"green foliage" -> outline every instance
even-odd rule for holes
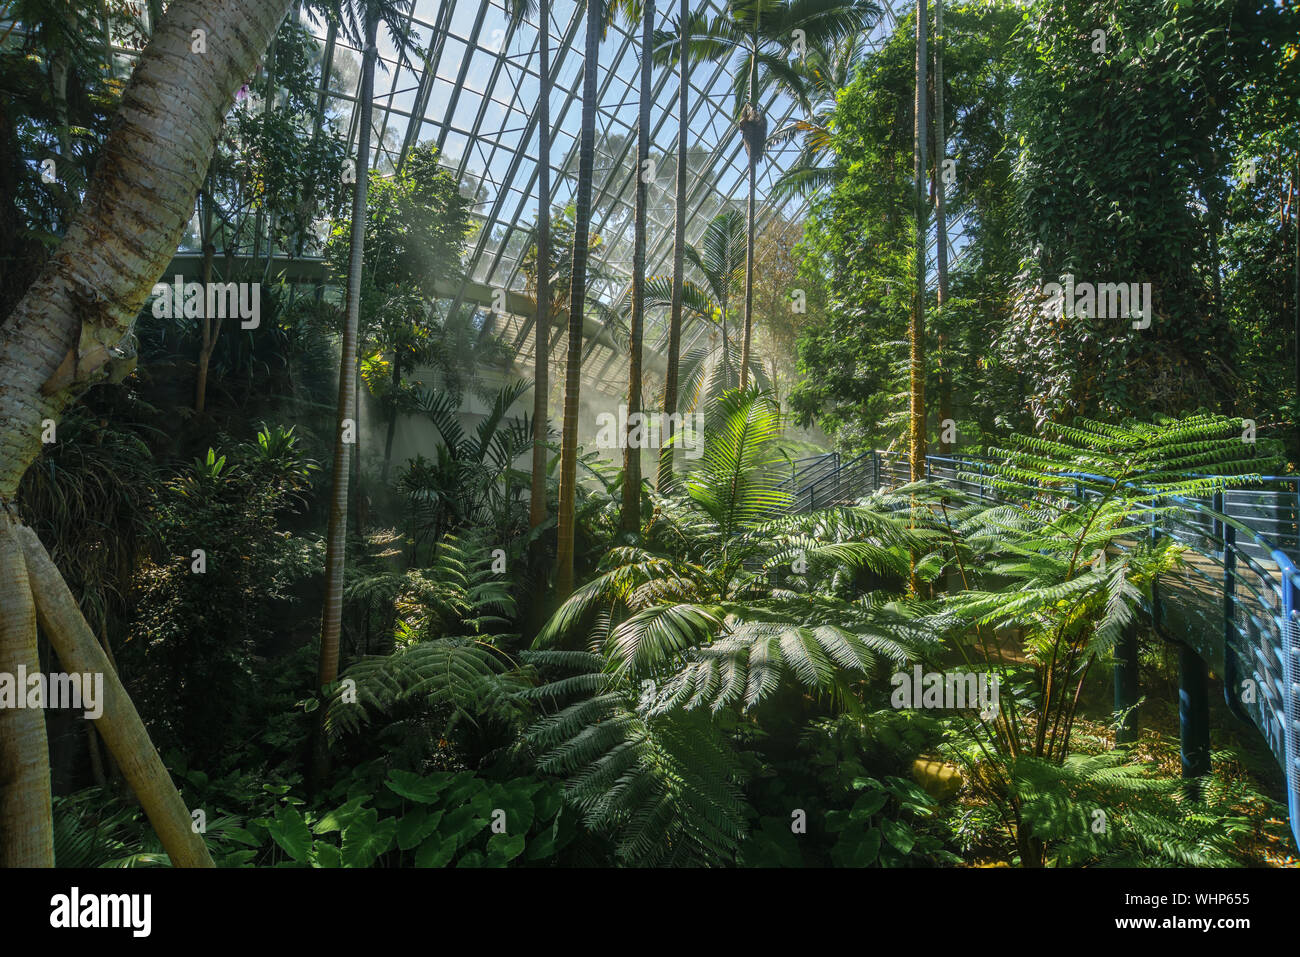
[[[1056,866],[1177,867],[1231,867],[1240,864],[1239,842],[1255,833],[1255,824],[1239,810],[1245,802],[1259,802],[1280,812],[1278,805],[1241,782],[1229,782],[1215,774],[1192,786],[1182,779],[1158,776],[1143,762],[1133,762],[1120,752],[1073,756],[1060,765],[1026,757],[1013,763],[1011,780],[1020,798],[1024,827],[1049,847],[1049,861]]]
[[[845,867],[925,866],[957,861],[945,847],[936,801],[903,776],[917,753],[938,739],[937,721],[911,712],[883,711],[857,717],[846,716],[813,721],[800,733],[796,750],[788,755],[770,744],[762,750],[776,752],[770,763],[763,762],[753,794],[760,819],[742,851],[741,863],[747,866],[776,867],[832,866]],[[754,744],[766,744],[760,732]]]
[[[645,531],[648,548],[623,546],[611,549],[595,578],[578,588],[537,635],[533,648],[573,647],[581,636],[589,652],[534,650],[524,660],[540,668],[546,682],[524,694],[548,712],[526,735],[544,770],[564,775],[567,798],[583,811],[590,828],[613,839],[620,859],[633,864],[723,864],[735,861],[753,813],[743,790],[750,762],[736,750],[742,722],[771,718],[765,707],[789,706],[793,689],[812,691],[819,707],[860,711],[860,684],[885,661],[902,662],[928,643],[927,634],[880,602],[840,598],[847,578],[867,569],[902,579],[908,572],[908,549],[927,540],[886,504],[872,503],[820,513],[772,518],[786,502],[778,490],[779,417],[768,399],[753,391],[725,395],[708,420],[705,455],[688,480],[688,496],[668,502]],[[888,859],[908,841],[891,823]],[[853,830],[844,847],[864,837]]]
[[[1039,863],[1056,852],[1042,842],[1054,840],[1027,823],[1027,804],[1054,813],[1063,788],[1039,790],[1040,769],[1063,767],[1073,746],[1072,731],[1083,685],[1092,666],[1107,660],[1121,636],[1150,605],[1153,577],[1178,565],[1180,549],[1166,536],[1153,545],[1148,534],[1187,498],[1205,496],[1227,484],[1226,475],[1249,480],[1252,470],[1276,467],[1269,444],[1243,444],[1241,420],[1201,415],[1144,423],[1107,424],[1088,420],[1048,428],[1043,436],[1016,436],[1009,449],[990,450],[996,458],[985,468],[1002,503],[988,505],[960,495],[917,493],[948,529],[947,559],[955,565],[967,587],[932,603],[914,602],[920,618],[963,650],[987,657],[994,632],[1018,631],[1033,675],[1028,681],[1005,659],[992,662],[1003,691],[997,715],[963,724],[958,737],[974,746],[953,749],[974,770],[973,779],[1000,811],[1025,863]],[[1086,762],[1077,766],[1088,775],[1099,765]]]
[[[677,711],[650,717],[639,704],[633,685],[601,674],[603,662],[599,656],[559,652],[532,652],[526,658],[531,664],[555,666],[574,673],[528,692],[528,697],[560,706],[528,730],[528,742],[538,750],[538,767],[565,776],[564,798],[582,812],[587,827],[613,836],[618,859],[635,866],[726,864],[734,855],[745,830],[746,807],[740,789],[740,766],[714,722],[702,713]]]
[[[497,782],[469,771],[418,773],[392,769],[377,791],[374,770],[362,768],[351,780],[334,789],[335,800],[346,795],[347,800],[322,815],[287,797],[272,814],[249,821],[249,830],[278,866],[342,867],[403,866],[428,867],[493,867],[543,865],[551,863],[576,836],[575,821],[564,809],[556,783],[524,776]]]
[[[137,601],[127,641],[119,654],[129,686],[154,723],[154,740],[165,746],[178,746],[194,758],[211,757],[248,734],[245,723],[258,725],[257,708],[267,703],[253,669],[255,656],[265,653],[269,639],[284,625],[281,616],[292,603],[295,585],[321,567],[320,541],[279,529],[284,519],[300,508],[315,464],[302,455],[291,430],[267,426],[254,443],[246,443],[223,455],[212,449],[160,489],[150,516],[158,540],[156,551],[141,558],[136,568]]]
[[[800,377],[790,399],[800,423],[815,421],[850,451],[886,447],[906,434],[907,328],[914,285],[914,224],[911,212],[915,78],[915,15],[900,19],[897,28],[880,49],[864,56],[822,123],[835,159],[831,172],[832,188],[815,201],[805,240],[802,282],[809,295],[808,320],[799,339]],[[950,224],[965,215],[967,247],[950,275],[950,298],[941,314],[930,307],[929,336],[947,335],[950,349],[941,359],[952,384],[955,414],[964,438],[993,430],[996,418],[1015,426],[1021,391],[1015,371],[991,365],[987,346],[1005,317],[1006,273],[1017,268],[1009,234],[1009,93],[1016,66],[1008,59],[1021,12],[1009,4],[955,4],[946,8],[944,45],[948,156],[957,160],[958,179],[946,188]],[[931,351],[926,394],[938,396],[937,350]]]
[[[389,291],[398,288],[420,293],[426,300],[433,297],[439,285],[460,276],[463,245],[469,231],[468,206],[454,174],[442,167],[436,145],[424,144],[414,148],[401,170],[390,177],[372,169],[367,192],[367,211],[363,281],[369,289]],[[346,219],[336,224],[326,246],[326,256],[338,276],[346,275],[350,240],[350,224]]]
[[[1017,224],[1024,266],[1017,277],[1013,310],[1000,347],[1007,361],[1032,370],[1029,404],[1039,420],[1080,413],[1096,417],[1177,412],[1233,399],[1235,386],[1218,359],[1234,340],[1227,316],[1215,298],[1217,262],[1213,261],[1225,191],[1225,164],[1232,164],[1230,133],[1253,85],[1288,86],[1295,102],[1297,71],[1281,71],[1287,40],[1296,34],[1295,14],[1271,4],[1244,18],[1237,2],[1042,0],[1027,7],[1017,39],[1018,65],[1014,108],[1019,139],[1016,173]],[[1155,303],[1150,329],[1134,331],[1122,319],[1052,317],[1043,310],[1040,286],[1068,273],[1081,282],[1151,282]],[[1095,29],[1107,31],[1106,52],[1095,52],[1091,42],[1061,42],[1063,37],[1092,37]]]
[[[436,541],[446,532],[459,532],[475,526],[490,531],[497,541],[509,541],[527,529],[527,504],[520,499],[529,484],[529,473],[516,468],[514,462],[532,447],[531,424],[528,416],[511,417],[510,410],[530,388],[528,383],[518,379],[507,384],[490,397],[489,411],[468,434],[461,424],[459,396],[445,391],[416,390],[411,409],[429,418],[441,437],[435,462],[417,455],[398,477],[397,488],[406,501],[408,527],[417,557],[424,543]]]

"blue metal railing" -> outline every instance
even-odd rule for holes
[[[1179,508],[1163,512],[1153,535],[1167,535],[1188,550],[1181,570],[1161,577],[1153,612],[1167,632],[1174,633],[1224,679],[1225,700],[1233,714],[1257,726],[1284,773],[1292,833],[1300,846],[1300,569],[1300,476],[1266,476],[1249,487],[1228,487],[1205,498],[1168,497]],[[906,453],[874,450],[846,461],[837,453],[798,460],[783,487],[790,495],[792,513],[854,502],[871,492],[906,485],[912,478]],[[927,455],[925,477],[991,502],[1002,498],[994,489],[991,464],[968,458]],[[1075,498],[1087,493],[1076,484]],[[1061,476],[1083,480],[1096,476]]]

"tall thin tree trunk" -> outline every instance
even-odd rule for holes
[[[621,528],[624,533],[635,534],[640,530],[641,464],[642,449],[631,442],[631,433],[642,412],[643,334],[644,330],[646,251],[648,185],[646,181],[646,163],[649,156],[653,28],[655,13],[654,0],[643,0],[636,182],[634,217],[634,238],[628,393],[628,435],[625,440]]]
[[[690,17],[688,0],[681,0],[679,14],[680,30],[677,161],[676,178],[673,273],[670,314],[669,343],[663,407],[671,438],[678,402],[680,350],[684,287],[684,255],[685,243],[688,139],[689,62],[689,33]],[[657,484],[660,493],[670,491],[673,481],[673,446],[667,442],[661,452]]]
[[[205,411],[207,386],[210,363],[220,329],[219,320],[207,313],[207,298],[205,293],[203,305],[203,314],[199,321],[200,345],[197,365],[195,391],[195,412],[201,415]],[[203,211],[200,221],[203,254],[201,280],[206,291],[212,281],[213,264],[215,249],[212,234],[212,198],[210,188],[212,170],[209,166],[208,179],[199,193]]]
[[[944,86],[943,54],[946,43],[943,28],[943,0],[935,0],[935,59],[934,80],[936,153],[933,164],[935,178],[938,288],[937,295],[939,389],[940,451],[946,455],[952,453],[952,445],[947,439],[948,430],[941,424],[952,419],[952,384],[948,343],[947,320],[944,309],[948,299],[948,241],[946,211],[946,187],[943,175],[943,167],[946,157],[945,94]]]
[[[722,360],[724,380],[724,389],[730,389],[732,385],[730,362],[730,354],[728,320],[729,312],[729,296],[725,289],[719,303],[721,319],[722,343]]]
[[[51,779],[44,711],[39,707],[1,707],[0,712],[0,867],[50,867],[54,866],[51,806]],[[0,626],[0,672],[16,681],[21,669],[31,676],[41,672],[37,651],[36,614],[26,562],[13,522],[0,512]],[[16,693],[25,698],[28,688],[19,685]]]
[[[530,493],[530,528],[536,528],[545,522],[547,515],[547,495],[546,472],[549,431],[550,351],[552,317],[551,276],[550,163],[551,137],[549,104],[551,92],[550,73],[550,0],[539,0],[539,67],[540,71],[539,132],[539,202],[538,217],[535,339],[533,448]]]
[[[572,592],[574,581],[574,552],[577,464],[577,432],[580,409],[580,383],[593,171],[599,47],[602,24],[602,4],[589,0],[587,6],[582,117],[579,151],[579,166],[575,206],[574,242],[568,325],[568,340],[563,424],[562,429],[560,489],[557,540],[556,596],[563,601]]]
[[[339,641],[341,628],[350,464],[347,431],[354,440],[358,438],[357,407],[357,345],[359,321],[360,289],[366,221],[369,153],[378,20],[371,8],[366,11],[366,43],[358,107],[360,114],[355,192],[353,198],[346,308],[336,412],[336,429],[331,500],[328,526],[324,602],[317,683],[320,689],[337,681],[339,667]],[[328,757],[322,728],[318,726],[313,755],[314,780],[318,783],[327,766]]]
[[[752,329],[755,229],[757,155],[752,155],[749,159],[749,171],[747,213],[747,239],[745,285],[744,322],[740,375],[740,389],[746,389],[748,382]]]
[[[381,475],[381,485],[387,484],[391,466],[392,451],[395,435],[395,430],[399,412],[397,403],[402,374],[400,353],[395,348],[392,369],[391,383],[392,387],[391,401],[387,426]]]
[[[915,118],[914,129],[914,203],[916,223],[915,250],[915,284],[909,330],[910,372],[910,413],[909,436],[910,476],[912,481],[921,481],[925,476],[926,434],[925,388],[925,326],[927,199],[925,187],[927,123],[926,110],[926,93],[928,10],[926,0],[917,0]]]

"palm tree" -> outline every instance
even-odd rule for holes
[[[946,157],[945,95],[943,65],[943,0],[935,0],[934,102],[936,148],[932,163],[932,173],[936,202],[937,256],[937,315],[940,325],[938,340],[939,382],[939,405],[938,416],[941,424],[952,417],[952,394],[951,371],[947,366],[948,340],[944,307],[948,299],[948,248],[946,194],[943,167]],[[940,428],[940,452],[946,455],[952,451],[950,443],[946,440],[947,428]]]
[[[589,236],[593,178],[599,47],[607,11],[604,0],[587,0],[583,88],[578,174],[575,202],[575,231],[569,305],[565,393],[562,429],[557,540],[556,592],[562,600],[572,591],[574,578],[574,546],[577,467],[577,430],[580,411],[580,385]]]
[[[538,218],[536,238],[538,267],[535,282],[536,313],[534,332],[534,383],[533,442],[530,487],[530,528],[536,528],[545,522],[547,510],[547,456],[549,432],[549,371],[552,315],[550,283],[551,241],[550,207],[551,203],[550,164],[551,137],[549,104],[551,91],[550,44],[550,0],[514,0],[512,15],[517,22],[534,15],[538,22],[539,42],[538,165]]]
[[[384,21],[400,54],[409,46],[409,22],[405,19],[413,0],[348,0],[337,6],[326,6],[325,12],[354,44],[363,49],[362,75],[356,108],[358,112],[358,139],[355,192],[353,197],[345,314],[336,409],[336,430],[326,553],[325,584],[317,681],[318,688],[332,684],[338,677],[346,543],[349,477],[348,446],[355,443],[357,427],[357,353],[370,154],[375,70],[378,54],[376,43],[379,24]],[[313,765],[317,778],[325,769],[324,734],[317,734]]]
[[[745,265],[746,234],[744,217],[736,210],[718,214],[706,227],[699,247],[684,246],[684,257],[701,279],[703,284],[684,279],[680,291],[682,307],[700,321],[718,325],[721,335],[719,344],[694,350],[685,357],[685,386],[665,412],[690,411],[700,408],[707,397],[718,396],[737,386],[739,375],[732,358],[730,329],[733,292],[740,282]],[[647,309],[669,305],[676,291],[674,281],[658,278],[647,281]],[[764,377],[761,361],[753,363],[752,370],[758,378]]]
[[[666,416],[676,411],[680,355],[683,299],[685,232],[687,209],[688,104],[689,100],[690,48],[689,43],[680,43],[677,54],[679,74],[678,109],[678,130],[676,164],[674,248],[668,352],[663,407]],[[656,485],[661,492],[667,491],[672,485],[672,444],[666,442],[661,452]],[[678,33],[681,38],[690,36],[688,0],[680,0]]]
[[[926,195],[923,187],[926,168],[926,90],[928,10],[926,0],[917,0],[915,113],[914,118],[914,205],[916,222],[913,302],[909,326],[910,376],[910,414],[909,435],[910,477],[914,482],[923,480],[926,449],[924,312],[925,307],[927,218]]]
[[[642,410],[642,361],[646,282],[647,177],[646,170],[650,144],[651,74],[655,9],[654,0],[639,0],[642,27],[641,44],[639,103],[635,188],[633,273],[631,290],[628,407],[629,434],[633,428],[634,415],[639,417]],[[641,449],[625,441],[621,526],[622,532],[636,534],[640,527],[641,481]],[[638,4],[638,0],[624,0],[624,7],[630,15]]]
[[[755,215],[758,165],[765,156],[769,119],[759,101],[763,90],[775,84],[800,100],[806,101],[805,79],[789,58],[792,44],[797,36],[810,47],[827,44],[836,39],[866,30],[880,9],[868,0],[730,0],[727,14],[709,25],[708,38],[721,41],[736,51],[733,62],[733,75],[738,107],[736,122],[742,136],[748,159],[747,232],[744,325],[741,365],[741,388],[747,385],[752,326]]]
[[[680,375],[682,314],[682,292],[684,277],[685,229],[689,213],[687,191],[689,164],[689,82],[691,65],[696,60],[720,60],[731,51],[726,42],[713,35],[706,13],[690,13],[688,0],[681,0],[676,31],[659,33],[655,39],[654,59],[660,66],[677,65],[679,73],[678,100],[678,132],[675,171],[675,210],[673,276],[673,296],[670,304],[669,337],[663,408],[665,415],[677,411]],[[672,444],[666,442],[660,453],[657,486],[663,492],[672,486],[673,460]]]
[[[184,230],[235,90],[250,75],[290,5],[288,0],[241,0],[214,8],[203,0],[174,0],[139,58],[84,199],[40,278],[21,295],[0,333],[0,501],[13,501],[23,476],[40,452],[44,419],[55,421],[110,360],[175,253],[176,239]],[[66,669],[104,672],[118,714],[99,719],[100,730],[148,814],[174,863],[211,864],[202,840],[190,831],[188,813],[101,648],[80,614],[62,578],[31,531],[20,527],[25,563],[50,642]],[[43,836],[35,842],[13,829],[31,826],[49,834],[48,757],[31,732],[20,733],[14,717],[28,712],[11,709],[0,711],[0,778],[8,782],[0,809],[0,845],[9,864],[17,854],[8,848],[27,848],[25,864],[48,862],[50,851]],[[11,672],[20,664],[36,674],[34,623],[19,611],[24,600],[11,584],[18,563],[9,549],[0,569],[7,625],[0,629],[0,665]],[[231,41],[211,44],[205,57],[191,55],[191,32],[196,21]],[[156,162],[159,143],[168,143],[168,163]]]
[[[778,201],[794,197],[807,198],[835,181],[837,169],[822,163],[832,152],[830,121],[836,102],[837,93],[851,82],[858,66],[868,54],[867,36],[861,32],[832,40],[829,44],[808,49],[798,67],[804,78],[800,106],[804,116],[792,119],[769,135],[768,147],[780,146],[802,136],[800,151],[794,163],[782,173],[772,186],[772,197]]]
[[[613,549],[602,563],[602,573],[573,593],[538,634],[527,660],[563,673],[540,691],[557,704],[531,731],[542,769],[565,776],[590,828],[613,837],[619,857],[633,866],[722,864],[731,860],[746,828],[743,800],[729,784],[735,761],[730,745],[702,715],[727,710],[744,716],[781,687],[838,699],[850,682],[918,655],[917,640],[891,611],[773,585],[797,553],[806,556],[811,578],[847,566],[904,574],[907,545],[919,541],[885,502],[804,515],[781,515],[791,502],[782,485],[789,466],[780,441],[782,418],[771,397],[753,389],[724,395],[707,419],[704,452],[673,509],[648,530],[645,545]]]

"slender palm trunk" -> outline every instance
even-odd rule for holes
[[[946,157],[945,97],[943,63],[943,49],[945,42],[943,31],[943,0],[935,0],[935,54],[934,85],[936,153],[933,163],[935,177],[938,287],[937,296],[939,387],[939,403],[938,416],[941,423],[952,419],[952,387],[946,316],[943,311],[948,298],[948,242],[946,208],[946,188],[943,175],[943,167]],[[940,452],[946,455],[952,453],[952,445],[946,440],[947,428],[942,428],[940,440]]]
[[[640,528],[641,478],[641,448],[631,442],[631,434],[642,413],[642,389],[648,185],[646,179],[646,165],[649,155],[651,92],[651,56],[655,10],[654,0],[643,0],[637,157],[634,220],[634,238],[628,393],[628,435],[625,444],[621,528],[624,533],[636,534]]]
[[[211,358],[215,350],[217,336],[220,330],[219,320],[207,314],[205,295],[204,313],[200,320],[200,347],[197,364],[194,408],[196,413],[203,414],[206,407],[206,392]],[[199,194],[203,210],[201,219],[203,252],[201,280],[206,291],[212,281],[213,265],[215,250],[212,234],[212,198],[210,188],[211,167],[209,170],[209,179]]]
[[[749,79],[749,104],[753,112],[751,118],[761,132],[746,138],[748,158],[747,234],[742,347],[739,385],[742,390],[747,387],[752,324],[754,264],[756,188],[756,174],[758,161],[762,151],[766,134],[765,124],[759,124],[756,97],[756,75],[759,38],[756,30],[753,39],[754,46]],[[758,12],[756,8],[755,18],[757,23]]]
[[[373,85],[377,52],[375,44],[378,24],[377,18],[367,10],[365,51],[359,103],[360,119],[358,136],[357,177],[352,207],[351,238],[345,321],[336,412],[336,432],[333,462],[333,478],[327,538],[326,583],[317,685],[321,687],[334,683],[338,675],[349,483],[349,438],[356,439],[356,380],[360,290],[365,228]]]
[[[927,134],[926,93],[928,11],[927,0],[917,0],[915,122],[914,129],[914,202],[916,222],[913,303],[909,327],[910,367],[910,407],[909,450],[912,481],[919,481],[924,477],[926,448],[925,380],[925,307],[927,216],[925,181],[926,163],[925,151]]]
[[[599,48],[602,23],[601,6],[596,0],[587,0],[583,98],[577,189],[575,200],[575,226],[568,324],[567,362],[561,449],[561,466],[557,544],[556,594],[563,601],[572,592],[574,581],[574,551],[577,463],[577,432],[580,409],[580,383],[593,172]]]
[[[747,211],[747,239],[745,285],[744,323],[740,375],[740,389],[745,389],[748,384],[752,331],[755,229],[756,185],[757,155],[752,155],[749,161],[749,177]]]
[[[688,35],[690,14],[687,0],[681,0],[679,13],[681,45],[679,52],[679,76],[677,161],[676,178],[673,274],[670,313],[669,343],[664,398],[664,414],[672,436],[673,414],[677,412],[684,284],[684,255],[685,243],[688,133],[689,63]],[[670,490],[673,480],[673,446],[666,442],[661,452],[657,484],[661,493]]]
[[[549,373],[552,312],[551,290],[550,152],[551,136],[549,103],[551,91],[549,29],[550,25],[549,0],[539,0],[539,64],[541,76],[539,110],[539,204],[538,215],[535,341],[533,445],[530,496],[530,528],[538,528],[547,518],[547,487],[546,483],[547,443],[549,435]]]
[[[399,414],[399,410],[397,401],[401,383],[402,369],[400,352],[395,350],[392,366],[391,381],[391,402],[388,412],[388,420],[385,441],[381,479],[381,484],[386,485],[390,473],[392,453],[395,436],[395,429]]]
[[[719,301],[721,320],[722,342],[722,360],[724,380],[724,389],[730,389],[732,385],[728,321],[729,311],[729,297],[726,287],[730,277],[724,277],[724,289]]]

